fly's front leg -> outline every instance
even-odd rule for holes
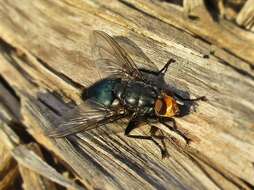
[[[204,96],[203,96],[196,98],[192,99],[188,98],[185,98],[180,95],[176,93],[174,93],[174,96],[182,101],[207,101],[207,98]]]
[[[169,60],[165,65],[157,74],[158,75],[164,75],[167,71],[170,64],[175,62],[175,60],[173,59],[169,59]]]
[[[185,98],[180,95],[176,93],[174,93],[173,96],[177,101],[177,103],[183,105],[185,104],[184,101],[187,101],[191,103],[190,105],[193,106],[193,110],[195,113],[197,104],[196,102],[199,101],[207,101],[207,98],[204,96],[203,96],[196,98],[192,99],[188,98]]]
[[[138,127],[141,121],[142,120],[140,120],[136,118],[132,119],[131,119],[126,129],[125,130],[125,135],[128,137],[136,139],[149,140],[153,142],[160,150],[162,155],[162,158],[164,158],[165,151],[161,146],[159,143],[154,140],[153,136],[136,135],[134,135],[130,134],[132,130],[133,130]]]

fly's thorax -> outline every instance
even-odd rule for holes
[[[147,84],[140,81],[122,81],[122,83],[116,85],[114,91],[115,96],[119,99],[123,106],[125,106],[128,110],[141,112],[139,113],[141,114],[152,113],[153,111],[154,106],[156,97],[158,96],[155,89],[150,85],[147,85]]]
[[[155,113],[157,116],[164,117],[172,117],[179,114],[179,107],[175,99],[174,98],[163,93],[156,99],[154,107]]]

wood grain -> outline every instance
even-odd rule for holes
[[[43,177],[24,166],[20,164],[19,166],[19,170],[21,174],[23,181],[23,188],[26,190],[32,190],[36,189],[41,190],[48,190],[48,189],[52,190],[56,190],[56,186],[55,185],[52,181],[47,179],[48,178]],[[34,152],[35,154],[43,159],[43,156],[39,146],[37,144],[33,143],[34,144],[28,144],[30,145],[26,146],[27,149]],[[17,152],[16,149],[14,152],[16,153],[15,155],[17,155]],[[30,164],[32,165],[31,161]],[[24,157],[23,159],[25,159]],[[44,167],[43,169],[45,169]],[[62,179],[61,180],[62,182]]]
[[[253,116],[254,112],[253,91],[254,85],[253,58],[253,35],[237,28],[226,21],[222,21],[218,24],[212,20],[206,21],[209,28],[205,26],[205,21],[194,22],[184,18],[181,8],[157,1],[91,1],[87,0],[63,1],[34,0],[32,4],[22,0],[0,1],[0,17],[4,18],[0,22],[0,75],[20,99],[21,105],[13,113],[21,113],[17,120],[26,127],[21,130],[26,130],[39,143],[51,151],[62,162],[72,169],[84,186],[89,189],[247,189],[252,189],[254,185],[254,172],[253,168],[254,158],[254,121]],[[121,134],[100,135],[107,132],[107,128],[84,133],[61,139],[50,139],[43,134],[46,128],[54,127],[54,121],[75,104],[81,103],[80,93],[98,79],[95,70],[90,51],[89,36],[92,30],[102,30],[113,36],[130,55],[139,66],[150,67],[151,62],[161,69],[170,57],[176,60],[165,76],[165,80],[171,88],[184,95],[195,97],[204,95],[208,98],[208,102],[199,102],[186,117],[176,119],[179,129],[193,140],[190,145],[186,145],[180,136],[169,131],[167,145],[171,156],[167,159],[161,160],[159,149],[149,142],[130,139]],[[145,133],[144,129],[138,129],[137,133]],[[5,105],[11,107],[11,102]],[[232,29],[230,32],[224,28]],[[141,54],[147,55],[145,59]]]
[[[254,23],[254,1],[252,0],[248,0],[244,5],[240,12],[237,16],[236,21],[238,25],[239,23],[239,25],[244,27],[252,31],[253,33],[254,29],[253,27]]]
[[[23,177],[25,185],[25,189],[31,188],[33,187],[37,189],[39,188],[43,189],[45,187],[49,187],[47,188],[53,189],[55,188],[54,184],[50,184],[53,183],[46,180],[48,179],[61,185],[67,188],[70,188],[79,190],[83,190],[83,188],[78,185],[74,183],[70,180],[66,179],[61,175],[54,169],[51,167],[45,162],[35,153],[24,146],[20,145],[12,151],[12,154],[14,158],[18,161],[21,166],[20,167],[21,174]],[[28,174],[29,173],[27,169],[34,171],[37,175],[32,173]],[[38,174],[42,175],[45,178],[39,177]],[[30,175],[30,181],[26,178]],[[36,178],[37,179],[32,179],[32,177]],[[39,187],[37,187],[38,185],[39,182]],[[23,176],[26,175],[26,177]],[[26,169],[23,168],[25,167]]]
[[[18,174],[18,170],[16,162],[13,158],[10,153],[6,147],[4,143],[1,143],[0,148],[0,161],[1,165],[0,166],[0,189],[3,190],[10,188]]]

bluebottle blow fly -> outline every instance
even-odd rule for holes
[[[205,100],[204,96],[194,99],[186,99],[175,93],[167,90],[145,77],[143,73],[136,65],[131,58],[126,52],[114,39],[104,32],[100,31],[93,31],[91,36],[92,46],[92,54],[96,57],[95,64],[101,76],[101,80],[89,87],[85,92],[83,97],[84,102],[80,105],[66,113],[63,117],[63,121],[56,127],[47,132],[47,135],[53,137],[62,137],[79,132],[89,130],[123,118],[130,118],[125,131],[125,135],[134,138],[152,140],[160,148],[163,158],[167,153],[165,147],[162,149],[160,145],[154,140],[156,137],[155,133],[157,130],[155,126],[151,126],[151,136],[134,135],[130,134],[132,130],[136,128],[143,122],[155,121],[163,123],[168,120],[172,120],[174,125],[172,129],[184,137],[187,141],[190,140],[180,132],[175,125],[174,116],[180,115],[180,108],[176,99],[191,101],[201,100]],[[163,77],[169,66],[174,60],[170,59],[164,67],[159,71],[152,74]]]

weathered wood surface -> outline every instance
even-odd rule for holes
[[[55,182],[67,188],[74,189],[83,190],[83,188],[76,184],[72,181],[59,174],[56,170],[48,165],[43,159],[41,154],[36,147],[36,144],[29,144],[31,145],[27,147],[23,145],[21,145],[14,149],[12,152],[13,157],[20,163],[20,167],[19,168],[22,178],[24,182],[24,189],[52,189],[52,190],[56,189],[56,186],[52,183]],[[48,180],[50,179],[51,181]]]
[[[252,0],[248,0],[244,5],[244,6],[241,10],[237,16],[236,21],[238,25],[239,23],[239,25],[244,27],[252,31],[253,33],[254,29],[254,1]]]
[[[26,167],[21,164],[19,164],[19,170],[21,175],[24,182],[22,186],[26,190],[32,190],[36,189],[41,190],[48,190],[48,189],[52,190],[56,190],[56,187],[53,181],[49,180],[46,178],[42,176],[37,173],[33,172],[33,170],[27,169],[33,165],[33,160],[38,160],[39,158],[36,159],[36,153],[43,161],[43,156],[39,146],[37,144],[33,143],[34,144],[29,144],[29,146],[22,146],[18,147],[15,151],[13,151],[14,158],[18,160],[21,156],[21,160],[20,162],[25,163],[23,162],[28,162],[29,167]],[[44,170],[48,172],[45,172],[47,177],[51,176],[50,175],[50,173],[46,168],[44,164],[39,170],[40,172]],[[62,181],[64,181],[61,176],[60,174],[61,180]],[[33,153],[31,152],[35,152],[35,154]],[[37,162],[36,165],[38,165]]]
[[[27,130],[36,141],[51,151],[71,169],[87,189],[210,189],[252,189],[254,185],[254,103],[253,99],[254,79],[253,65],[254,61],[254,34],[239,29],[227,21],[223,21],[218,24],[211,20],[203,20],[193,21],[186,18],[181,8],[157,1],[91,1],[87,0],[79,1],[56,1],[34,0],[32,4],[24,0],[0,1],[0,4],[0,28],[0,67],[1,83],[3,87],[1,118],[5,122],[9,122],[5,115],[11,115],[12,120],[22,122],[19,130]],[[158,148],[149,142],[130,139],[121,134],[101,135],[100,131],[76,135],[61,139],[50,139],[44,135],[43,131],[47,128],[52,127],[54,120],[71,107],[63,102],[71,100],[80,104],[80,93],[90,84],[98,79],[91,57],[89,37],[91,31],[96,29],[104,31],[113,36],[117,36],[116,40],[127,50],[139,66],[149,66],[149,59],[160,69],[171,57],[177,61],[169,70],[165,78],[167,83],[189,93],[193,97],[204,95],[208,98],[208,102],[199,102],[196,106],[196,111],[176,120],[180,130],[184,131],[188,137],[193,140],[190,145],[185,145],[184,141],[176,134],[170,132],[168,147],[170,154],[169,158],[162,160]],[[141,51],[146,55],[147,59],[140,57]],[[206,39],[210,44],[199,39]],[[143,133],[141,128],[137,133]],[[194,37],[191,33],[199,37]]]
[[[18,170],[17,165],[15,160],[11,155],[6,146],[4,143],[1,143],[0,146],[0,164],[1,162],[0,169],[0,189],[8,189],[12,185],[14,180],[18,174]],[[0,137],[4,138],[2,137],[4,136],[1,130],[0,133]],[[1,125],[2,129],[4,126]]]

